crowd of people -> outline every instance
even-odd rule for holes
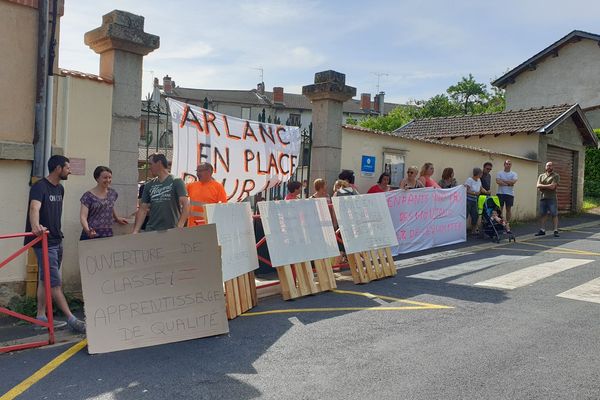
[[[132,232],[163,230],[177,227],[192,226],[204,223],[204,204],[228,202],[224,187],[212,177],[213,169],[212,164],[204,162],[197,166],[195,181],[185,184],[183,180],[170,174],[166,155],[157,153],[149,157],[149,168],[154,178],[145,183],[140,191],[139,206],[136,213]],[[85,323],[73,315],[63,294],[61,278],[59,270],[62,262],[62,239],[61,221],[64,189],[60,181],[67,180],[71,171],[69,158],[55,154],[48,161],[49,174],[31,186],[26,224],[26,231],[35,234],[25,238],[25,245],[44,232],[48,232],[48,249],[50,276],[46,278],[42,265],[42,247],[40,242],[32,246],[38,261],[40,283],[37,292],[37,319],[47,323],[44,281],[49,278],[52,298],[66,317],[66,321],[53,321],[56,329],[67,325],[75,332],[85,332]],[[80,201],[81,241],[113,236],[113,224],[128,224],[127,218],[117,215],[114,207],[119,194],[111,187],[112,170],[105,166],[98,166],[92,174],[97,184],[82,195]],[[549,214],[553,220],[554,236],[558,237],[557,188],[559,184],[559,175],[554,172],[552,161],[545,164],[545,172],[538,177],[537,188],[541,192],[540,200],[541,226],[536,236],[546,235],[545,224]],[[496,177],[498,206],[492,213],[491,218],[510,232],[511,210],[514,204],[514,187],[518,181],[518,174],[512,170],[512,161],[506,160],[502,171],[498,172]],[[482,168],[476,167],[464,184],[467,191],[467,213],[474,233],[478,228],[478,199],[480,195],[490,196],[492,163],[486,162]],[[433,179],[434,167],[432,163],[425,163],[420,170],[415,166],[410,166],[398,186],[404,190],[429,187],[436,188],[451,188],[458,185],[452,168],[445,168],[438,183]],[[354,172],[350,170],[342,170],[333,185],[332,196],[357,195]],[[392,183],[390,173],[382,173],[367,193],[379,193],[389,191]],[[330,203],[331,198],[326,181],[320,178],[314,181],[314,192],[310,198],[327,198]],[[286,201],[300,198],[303,187],[302,182],[288,181]],[[501,217],[504,208],[506,218]]]
[[[485,162],[482,167],[473,168],[472,173],[463,184],[466,189],[466,211],[469,233],[479,235],[481,221],[480,217],[481,211],[480,196],[492,196],[492,175],[493,163]],[[503,169],[496,174],[496,191],[497,205],[491,210],[490,219],[503,226],[508,233],[512,234],[509,223],[512,218],[512,211],[515,201],[514,188],[518,181],[518,174],[512,170],[512,160],[506,159],[503,165]],[[545,227],[548,214],[553,218],[553,235],[559,238],[558,225],[558,210],[556,193],[559,182],[559,175],[554,172],[552,161],[545,164],[545,172],[539,176],[536,187],[540,194],[540,230],[534,235],[539,236],[545,235]],[[406,176],[398,183],[397,187],[404,190],[423,188],[432,188],[449,189],[459,185],[454,175],[454,169],[450,167],[444,168],[441,178],[437,183],[432,177],[435,171],[433,163],[427,162],[420,169],[416,166],[409,166],[406,170]],[[342,196],[359,194],[354,182],[354,172],[350,170],[342,170],[334,184],[330,196]],[[370,187],[366,193],[377,193],[386,192],[392,189],[391,175],[386,172],[380,175],[376,184]],[[330,197],[327,188],[327,184],[322,178],[314,180],[314,193],[311,197]],[[302,184],[291,180],[288,184],[288,193],[286,200],[296,199],[300,197],[300,190],[291,190]]]

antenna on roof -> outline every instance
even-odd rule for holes
[[[262,66],[258,66],[260,67],[251,67],[251,69],[258,70],[260,74],[260,83],[264,83],[264,70]]]
[[[377,93],[381,92],[380,91],[380,80],[382,76],[389,76],[389,74],[388,73],[378,72],[370,72],[373,74],[377,76],[377,87],[376,85]]]

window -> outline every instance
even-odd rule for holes
[[[301,120],[301,115],[299,114],[290,113],[289,115],[288,122],[289,126],[300,126]]]
[[[241,110],[241,118],[246,120],[250,120],[251,118],[251,108],[249,107],[242,107]]]
[[[383,172],[389,173],[391,176],[390,185],[395,187],[399,187],[400,181],[404,178],[405,164],[405,160],[404,155],[397,153],[386,151],[384,154]]]

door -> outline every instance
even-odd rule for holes
[[[561,212],[570,212],[574,210],[573,203],[574,205],[574,166],[575,154],[573,151],[553,146],[548,146],[547,151],[547,162],[552,160],[554,170],[560,177],[560,182],[557,190],[558,206],[558,210]]]

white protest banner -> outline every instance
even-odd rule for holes
[[[272,266],[281,266],[306,261],[338,256],[339,252],[329,208],[325,198],[260,202],[258,204]]]
[[[397,246],[398,242],[384,193],[347,196],[332,196],[333,205],[344,245],[345,252],[349,254],[389,247]]]
[[[209,224],[216,224],[217,234],[219,243],[221,250],[223,281],[225,281],[235,278],[258,268],[258,262],[255,238],[252,219],[252,213],[249,202],[231,203],[207,204],[205,206],[207,220]]]
[[[79,242],[79,260],[85,309],[89,353],[101,353],[149,346],[221,334],[229,331],[225,308],[220,257],[215,224],[183,228],[90,240]]]
[[[168,99],[172,119],[173,139],[173,159],[171,171],[176,176],[185,179],[195,179],[196,166],[201,162],[210,162],[214,169],[214,178],[223,184],[229,200],[238,201],[289,180],[297,166],[301,142],[299,127],[294,127],[263,123],[236,118],[170,99]]]
[[[461,242],[466,240],[465,216],[466,212],[466,193],[464,185],[449,189],[434,189],[430,188],[390,191],[385,194],[399,245],[391,250],[394,255],[422,250],[438,246]]]

